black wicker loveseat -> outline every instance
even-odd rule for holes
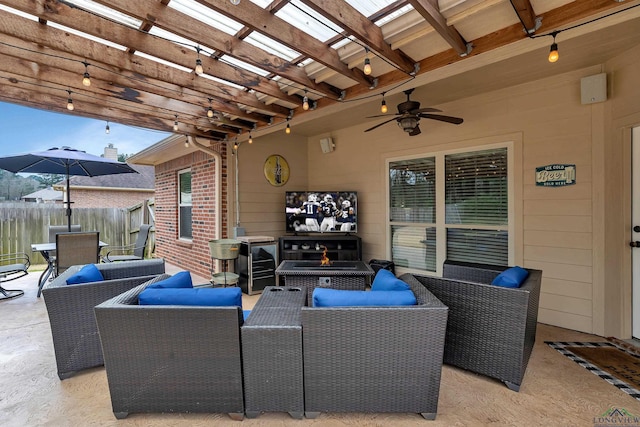
[[[69,378],[75,371],[103,365],[103,356],[94,313],[94,306],[165,272],[165,263],[162,258],[109,264],[95,264],[105,280],[102,281],[67,285],[67,279],[78,272],[83,266],[72,266],[43,288],[43,295],[48,312],[59,379]]]
[[[405,275],[400,278],[409,285],[416,297],[417,305],[378,307],[301,307],[301,315],[303,347],[304,393],[304,408],[306,417],[315,418],[321,412],[406,412],[420,413],[425,419],[436,419],[443,357],[443,349],[448,308],[410,275]]]
[[[512,390],[519,391],[535,341],[542,271],[528,268],[529,275],[519,288],[509,288],[490,285],[494,278],[508,267],[473,263],[446,261],[443,267],[443,278],[424,276],[414,276],[418,280],[449,308],[449,312],[444,353],[444,363],[497,379],[505,383]]]

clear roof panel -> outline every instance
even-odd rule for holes
[[[215,11],[192,0],[171,0],[167,6],[190,16],[212,27],[234,36],[239,30],[243,28],[243,25],[224,16]]]
[[[269,53],[284,59],[289,62],[301,55],[296,51],[257,32],[253,32],[243,40]]]
[[[77,6],[78,8],[86,10],[118,23],[135,28],[140,28],[141,21],[130,16],[117,11],[106,6],[102,5],[90,0],[69,0],[68,3]]]
[[[325,20],[304,4],[297,0],[293,0],[276,13],[275,15],[320,41],[325,42],[337,34],[341,33],[343,29],[327,20]]]

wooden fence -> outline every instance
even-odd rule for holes
[[[31,243],[48,242],[48,226],[53,225],[67,225],[66,209],[61,204],[49,204],[14,202],[0,203],[0,253],[25,252],[31,257],[32,264],[45,264],[44,260],[40,254],[31,252]],[[135,242],[140,224],[145,223],[153,224],[153,203],[148,201],[130,208],[73,208],[71,220],[72,224],[80,224],[83,231],[99,231],[101,240],[112,246],[122,246]],[[154,247],[154,237],[152,232],[149,239],[148,250]]]

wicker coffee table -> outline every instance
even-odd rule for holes
[[[278,267],[275,272],[278,277],[284,277],[286,286],[304,286],[307,290],[307,304],[311,307],[313,290],[317,287],[321,287],[346,290],[365,290],[367,285],[370,285],[372,278],[375,274],[372,268],[366,263],[362,261],[333,261],[329,266],[321,266],[320,261],[298,260],[284,260]]]
[[[245,413],[248,418],[255,418],[263,412],[288,412],[293,418],[302,419],[304,414],[304,391],[303,382],[301,308],[306,304],[306,288],[286,286],[280,287],[266,286],[241,331],[242,335],[245,403]]]

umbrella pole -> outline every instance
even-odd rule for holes
[[[66,213],[68,222],[68,231],[71,232],[71,207],[70,192],[69,171],[69,166],[67,163],[66,170],[67,168],[66,181],[66,185],[67,205],[67,209]]]

